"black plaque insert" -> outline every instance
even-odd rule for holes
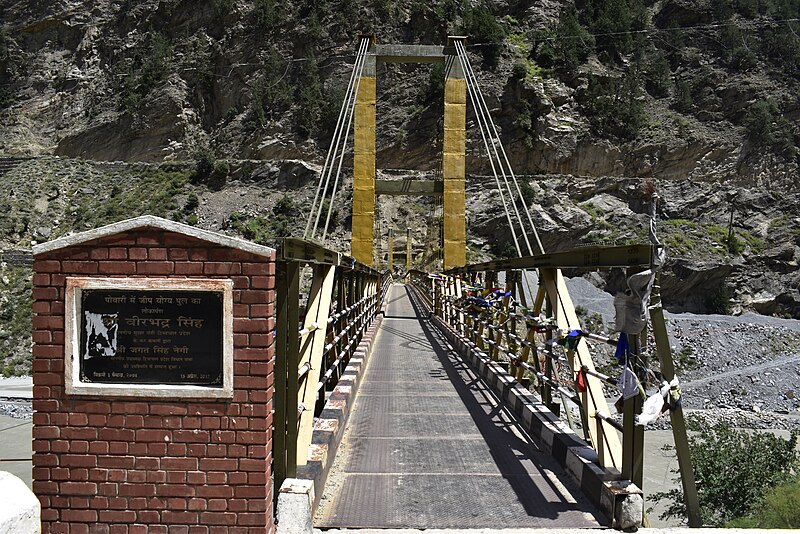
[[[80,333],[80,381],[86,383],[114,383],[196,385],[218,387],[223,386],[223,292],[202,290],[86,289],[82,293],[79,315]]]

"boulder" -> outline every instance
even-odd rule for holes
[[[8,472],[0,471],[0,500],[3,504],[0,508],[0,531],[4,534],[32,534],[41,532],[41,511],[39,501],[22,480]]]

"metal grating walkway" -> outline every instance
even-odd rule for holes
[[[512,415],[504,409],[467,365],[453,352],[435,328],[417,314],[404,285],[391,286],[385,315],[345,434],[314,520],[316,528],[504,528],[515,527],[598,528],[605,520],[560,472],[560,468],[526,436]]]

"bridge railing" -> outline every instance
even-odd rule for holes
[[[425,305],[474,350],[497,362],[508,364],[508,374],[524,384],[531,377],[544,404],[557,414],[562,405],[571,426],[575,427],[568,401],[579,407],[581,429],[585,438],[597,452],[599,465],[617,469],[623,477],[642,488],[644,427],[636,424],[636,417],[642,410],[643,394],[630,396],[622,402],[623,423],[611,417],[602,385],[618,386],[618,379],[597,371],[589,348],[597,344],[618,347],[619,339],[583,330],[560,268],[591,270],[614,267],[625,267],[630,275],[651,267],[659,249],[651,245],[628,246],[592,248],[470,265],[435,274],[414,271],[408,273],[408,279]],[[699,511],[683,416],[679,402],[670,407],[670,416],[683,483],[690,525],[699,527]],[[673,384],[674,368],[661,305],[658,283],[653,286],[649,309],[651,326],[663,380]],[[639,338],[642,333],[629,334],[630,357],[646,368],[647,364]],[[538,282],[535,289],[528,287],[532,278],[527,271],[538,270]],[[505,273],[505,283],[498,283],[500,271]],[[561,396],[561,403],[552,402],[555,395]]]
[[[311,440],[314,416],[322,411],[328,392],[333,390],[367,329],[380,310],[391,278],[389,273],[381,273],[346,256],[311,242],[287,237],[278,246],[276,277],[276,299],[277,321],[275,333],[276,356],[275,365],[274,469],[276,489],[287,478],[296,476],[297,465],[305,465]]]
[[[590,350],[590,343],[616,345],[616,340],[583,331],[560,268],[649,267],[654,250],[650,245],[586,249],[471,265],[432,276],[419,272],[410,273],[410,278],[433,312],[477,349],[493,360],[507,364],[509,374],[519,381],[532,379],[543,403],[556,413],[570,401],[579,407],[581,427],[585,437],[597,451],[601,465],[627,472],[623,457],[630,461],[640,447],[632,446],[623,456],[623,447],[615,430],[622,430],[622,426],[612,417],[603,392],[603,383],[616,383],[615,379],[597,371]],[[526,288],[530,277],[522,272],[538,269],[538,287]],[[581,335],[571,339],[566,334],[571,331],[580,331]],[[574,381],[579,372],[583,374],[580,388]],[[498,282],[500,272],[505,272],[504,284]],[[572,418],[571,410],[565,409],[565,417]],[[561,397],[561,403],[554,402],[556,395]]]

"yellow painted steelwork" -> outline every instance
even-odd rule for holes
[[[466,116],[466,80],[461,78],[448,77],[445,82],[443,165],[444,193],[443,198],[444,226],[444,269],[466,265],[466,228],[465,205],[465,138]]]
[[[410,272],[411,270],[412,257],[411,244],[411,229],[409,228],[407,229],[406,250],[406,272]]]
[[[388,262],[388,268],[389,272],[393,272],[394,262],[393,263],[394,245],[394,236],[391,228],[389,231],[389,239]]]
[[[360,81],[355,107],[354,128],[354,177],[352,215],[352,237],[351,254],[358,261],[370,266],[374,266],[373,253],[375,198],[376,94],[376,77],[363,76]]]

